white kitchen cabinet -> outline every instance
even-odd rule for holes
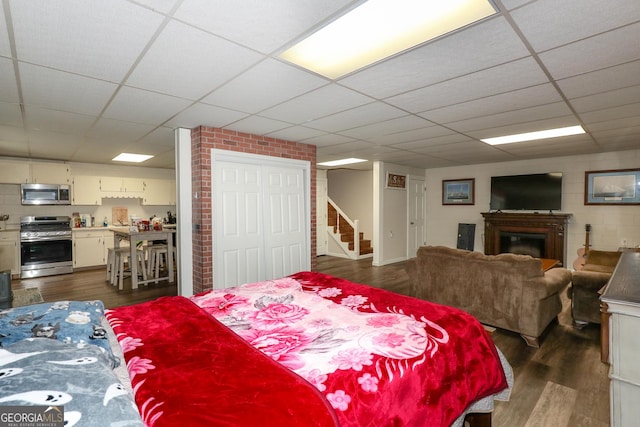
[[[143,205],[159,205],[163,206],[172,205],[176,205],[176,185],[175,180],[165,179],[144,179],[144,190]]]
[[[106,261],[105,253],[106,251],[106,242],[105,233],[112,234],[106,230],[94,229],[74,229],[72,234],[73,238],[73,267],[78,268],[105,265]]]
[[[105,177],[101,177],[101,184],[100,189],[103,197],[143,197],[144,189],[144,180],[140,178]]]
[[[20,275],[20,240],[19,231],[4,231],[0,233],[0,271],[11,270],[12,275]]]
[[[74,176],[72,189],[73,191],[73,196],[72,205],[102,205],[102,196],[100,188],[100,184],[101,178],[97,176]]]
[[[71,184],[71,170],[69,165],[58,163],[30,163],[30,183],[51,184]]]
[[[30,183],[30,168],[28,162],[8,161],[0,161],[0,183],[11,184],[15,184]]]
[[[606,304],[609,316],[610,380],[610,426],[615,427],[637,426],[640,418],[640,365],[637,358],[640,353],[640,336],[638,332],[640,328],[640,252],[624,252],[621,257],[601,298],[602,302]]]

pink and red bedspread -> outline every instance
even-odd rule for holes
[[[285,278],[207,292],[190,298],[172,297],[108,311],[107,316],[122,346],[141,414],[148,425],[308,426],[449,426],[471,403],[507,388],[507,382],[496,348],[481,324],[466,312],[317,273],[303,272]]]

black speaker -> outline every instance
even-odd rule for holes
[[[474,250],[475,224],[469,224],[459,223],[458,225],[457,248],[472,251]]]

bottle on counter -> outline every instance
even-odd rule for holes
[[[103,220],[103,226],[106,227],[108,226],[108,221],[106,215]]]

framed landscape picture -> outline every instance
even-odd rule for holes
[[[466,179],[448,180],[442,180],[443,187],[442,192],[442,205],[474,205],[475,202],[474,197],[475,178],[467,178]]]
[[[585,171],[585,205],[636,205],[640,204],[640,169],[624,169],[620,170]]]

